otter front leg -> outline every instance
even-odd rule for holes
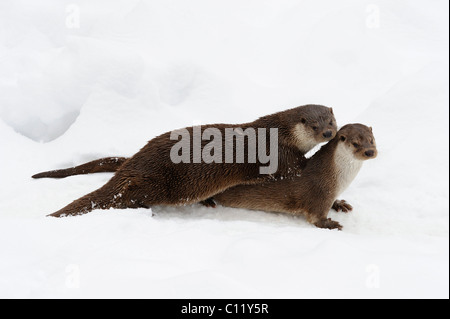
[[[338,223],[340,222],[335,221],[330,218],[327,217],[329,209],[327,209],[320,213],[309,213],[305,214],[308,221],[309,222],[319,228],[331,229],[335,229],[342,230],[343,226]]]
[[[330,218],[326,218],[328,219],[322,219],[313,224],[318,228],[335,229],[342,230],[343,226],[338,223],[340,222],[335,221]]]
[[[348,203],[344,200],[336,200],[331,208],[338,212],[343,211],[341,212],[347,213],[353,210],[353,207]]]

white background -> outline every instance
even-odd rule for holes
[[[383,297],[449,297],[449,180],[448,1],[281,0],[211,1],[64,0],[0,0],[0,297],[59,297],[245,298]],[[44,217],[79,197],[103,185],[112,174],[73,177],[62,180],[32,180],[30,176],[40,171],[71,166],[104,156],[131,156],[157,134],[196,123],[244,123],[263,115],[309,103],[332,106],[339,124],[359,122],[373,127],[379,150],[379,158],[365,163],[358,177],[342,196],[355,206],[352,214],[329,213],[345,227],[342,232],[317,229],[300,217],[225,208],[209,209],[198,206],[178,208],[155,207],[151,210],[97,211],[81,217],[58,219]]]

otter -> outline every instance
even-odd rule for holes
[[[281,180],[265,182],[257,185],[242,185],[233,187],[215,196],[213,200],[223,206],[285,213],[297,215],[304,215],[309,222],[320,228],[337,229],[341,230],[343,226],[327,217],[330,209],[347,212],[352,210],[352,206],[345,201],[336,199],[349,185],[356,176],[365,160],[374,159],[377,155],[377,150],[372,128],[361,124],[348,124],[340,129],[335,138],[322,147],[317,153],[312,156],[299,176],[291,176]]]
[[[178,141],[171,139],[172,132],[165,133],[151,140],[137,153],[129,159],[120,158],[117,162],[114,158],[98,160],[70,169],[40,173],[33,178],[52,177],[60,177],[97,172],[116,171],[115,175],[101,188],[82,197],[49,216],[57,217],[79,215],[87,213],[95,209],[124,208],[148,208],[155,205],[166,205],[175,206],[192,204],[206,200],[230,187],[242,184],[254,184],[277,178],[295,175],[303,169],[307,160],[304,155],[315,145],[332,139],[338,130],[332,109],[321,105],[306,105],[259,118],[254,122],[237,125],[218,124],[202,126],[199,134],[203,136],[207,129],[215,129],[222,133],[229,129],[239,129],[246,133],[247,128],[253,130],[278,128],[278,164],[276,172],[272,174],[261,174],[260,169],[264,163],[258,159],[256,162],[245,161],[236,163],[222,162],[196,162],[194,152],[191,148],[187,162],[174,163],[171,158],[172,152]],[[195,143],[195,126],[182,129],[189,134],[192,143]],[[267,138],[264,148],[269,153],[269,139]],[[207,143],[203,139],[200,144],[203,150]],[[229,143],[222,134],[222,144]],[[245,151],[244,158],[249,158],[249,152]],[[249,145],[249,138],[246,138],[245,145]],[[108,165],[99,165],[107,161]]]
[[[313,147],[334,137],[337,130],[336,122],[332,108],[327,108],[320,105],[307,105],[271,115],[268,117],[274,117],[278,115],[287,115],[295,110],[299,110],[303,113],[299,123],[292,131],[293,137],[300,141],[297,146],[301,153],[305,154],[310,151]],[[117,157],[106,157],[95,160],[70,168],[47,171],[36,174],[32,176],[33,179],[48,178],[65,178],[71,176],[107,172],[116,172],[130,158]],[[292,132],[283,132],[286,138]],[[239,125],[227,125],[227,127],[239,127]],[[295,140],[294,143],[288,143],[288,145],[295,147]],[[293,128],[291,123],[288,130]]]

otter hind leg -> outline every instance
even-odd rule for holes
[[[200,202],[200,204],[206,207],[215,208],[217,207],[217,203],[215,201],[213,197],[209,198]]]
[[[94,210],[98,209],[121,208],[115,200],[114,202],[114,197],[111,197],[101,189],[99,189],[76,200],[58,211],[46,216],[55,217],[64,217],[81,215],[86,214]]]
[[[81,215],[85,214],[97,209],[102,209],[104,210],[112,208],[118,209],[137,208],[149,208],[152,203],[147,200],[144,189],[138,185],[134,185],[132,182],[125,178],[113,177],[110,181],[101,188],[80,198],[58,211],[47,216],[56,217],[61,217]]]

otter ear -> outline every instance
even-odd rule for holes
[[[306,123],[306,119],[305,118],[301,118],[300,121],[303,125],[304,124]]]
[[[372,127],[369,127],[370,131],[373,132]]]
[[[340,141],[345,141],[346,140],[346,136],[342,135],[340,137]]]
[[[333,109],[330,107],[329,109],[331,114],[334,115]]]

